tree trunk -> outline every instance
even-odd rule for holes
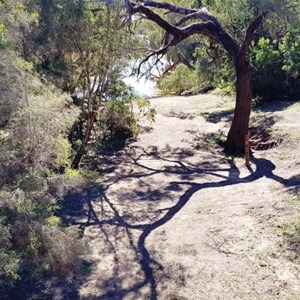
[[[239,59],[235,62],[236,76],[237,79],[236,84],[236,103],[234,112],[234,116],[227,138],[225,148],[226,153],[235,155],[244,154],[245,152],[245,147],[244,143],[245,139],[245,135],[248,134],[249,120],[251,109],[252,92],[251,79],[251,72],[249,62],[244,57],[243,62]]]
[[[77,152],[72,162],[71,167],[74,169],[78,169],[79,165],[80,162],[82,158],[86,151],[86,147],[90,139],[91,133],[92,130],[94,125],[95,119],[95,114],[94,112],[90,112],[90,114],[88,115],[85,133],[82,142],[80,149]]]

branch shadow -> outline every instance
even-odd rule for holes
[[[299,174],[292,176],[292,177],[285,181],[285,185],[290,193],[295,195],[300,193],[300,172]]]
[[[147,149],[135,147],[135,151],[127,153],[126,160],[132,167],[128,172],[121,171],[117,172],[100,186],[89,188],[80,193],[69,194],[64,200],[64,204],[59,214],[64,223],[79,226],[84,236],[93,233],[94,238],[100,238],[103,245],[101,249],[101,255],[104,261],[106,257],[111,257],[110,261],[113,265],[113,270],[107,275],[102,273],[96,282],[97,288],[104,292],[100,295],[84,298],[89,300],[122,299],[129,295],[134,295],[135,299],[145,298],[145,288],[147,292],[147,299],[154,300],[158,299],[158,286],[167,276],[164,272],[164,267],[155,259],[154,255],[147,247],[146,240],[151,233],[171,220],[188,202],[196,192],[206,189],[218,188],[256,181],[264,176],[280,183],[290,189],[299,184],[299,177],[292,181],[283,178],[273,173],[276,167],[270,160],[259,158],[252,158],[253,168],[249,169],[249,175],[242,178],[239,170],[232,160],[227,160],[227,165],[220,167],[212,162],[192,163],[186,159],[192,154],[183,150],[166,148],[159,151],[155,147]],[[163,190],[155,186],[151,180],[156,174],[162,174],[167,177],[175,174],[177,179],[168,181]],[[119,190],[115,188],[119,181],[135,180],[140,183],[130,192],[123,189]],[[210,176],[216,179],[212,181],[197,182],[195,178],[200,179],[205,176]],[[163,166],[154,167],[157,162],[164,162]],[[169,202],[164,201],[169,198]],[[164,206],[160,206],[163,201]]]
[[[256,105],[254,108],[262,112],[274,112],[283,111],[287,109],[291,106],[297,103],[299,101],[293,101],[284,100],[280,101],[273,101],[269,103],[261,104]]]
[[[232,120],[233,116],[233,109],[228,109],[230,110],[223,110],[212,112],[207,112],[202,114],[202,115],[206,120],[207,122],[216,124],[222,121],[228,122]]]

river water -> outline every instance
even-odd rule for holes
[[[141,96],[147,98],[157,97],[159,95],[156,87],[156,83],[152,80],[150,80],[144,77],[138,80],[137,79],[136,77],[132,76],[127,76],[129,77],[125,77],[123,80],[127,85],[131,86],[136,93]]]

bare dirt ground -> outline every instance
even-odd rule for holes
[[[87,277],[77,285],[77,299],[86,299],[163,300],[238,299],[300,299],[300,252],[284,243],[281,225],[296,214],[289,202],[300,188],[300,105],[287,108],[287,103],[281,102],[264,107],[262,111],[253,114],[253,123],[265,122],[282,144],[265,151],[254,151],[251,168],[247,169],[242,158],[227,158],[215,145],[214,133],[227,132],[232,112],[233,102],[226,98],[206,96],[156,98],[151,100],[157,111],[156,122],[149,125],[138,140],[119,152],[98,159],[98,166],[105,171],[99,185],[71,195],[66,200],[66,205],[70,207],[69,213],[64,216],[65,221],[80,227],[91,249],[90,260],[94,263]],[[53,298],[59,299],[63,296],[57,291]]]

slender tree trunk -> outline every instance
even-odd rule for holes
[[[77,152],[72,162],[71,167],[74,169],[78,169],[79,165],[80,162],[82,158],[86,151],[86,147],[90,139],[91,133],[92,130],[94,125],[95,119],[95,112],[91,111],[88,115],[87,121],[86,124],[86,128],[83,140],[80,148]]]
[[[225,151],[229,154],[245,154],[245,144],[244,146],[245,135],[248,134],[249,120],[251,109],[252,92],[251,79],[251,72],[250,68],[249,63],[246,58],[241,64],[241,60],[237,60],[235,64],[237,82],[236,80],[236,103],[234,113],[234,117],[228,134],[226,143],[225,147]]]

